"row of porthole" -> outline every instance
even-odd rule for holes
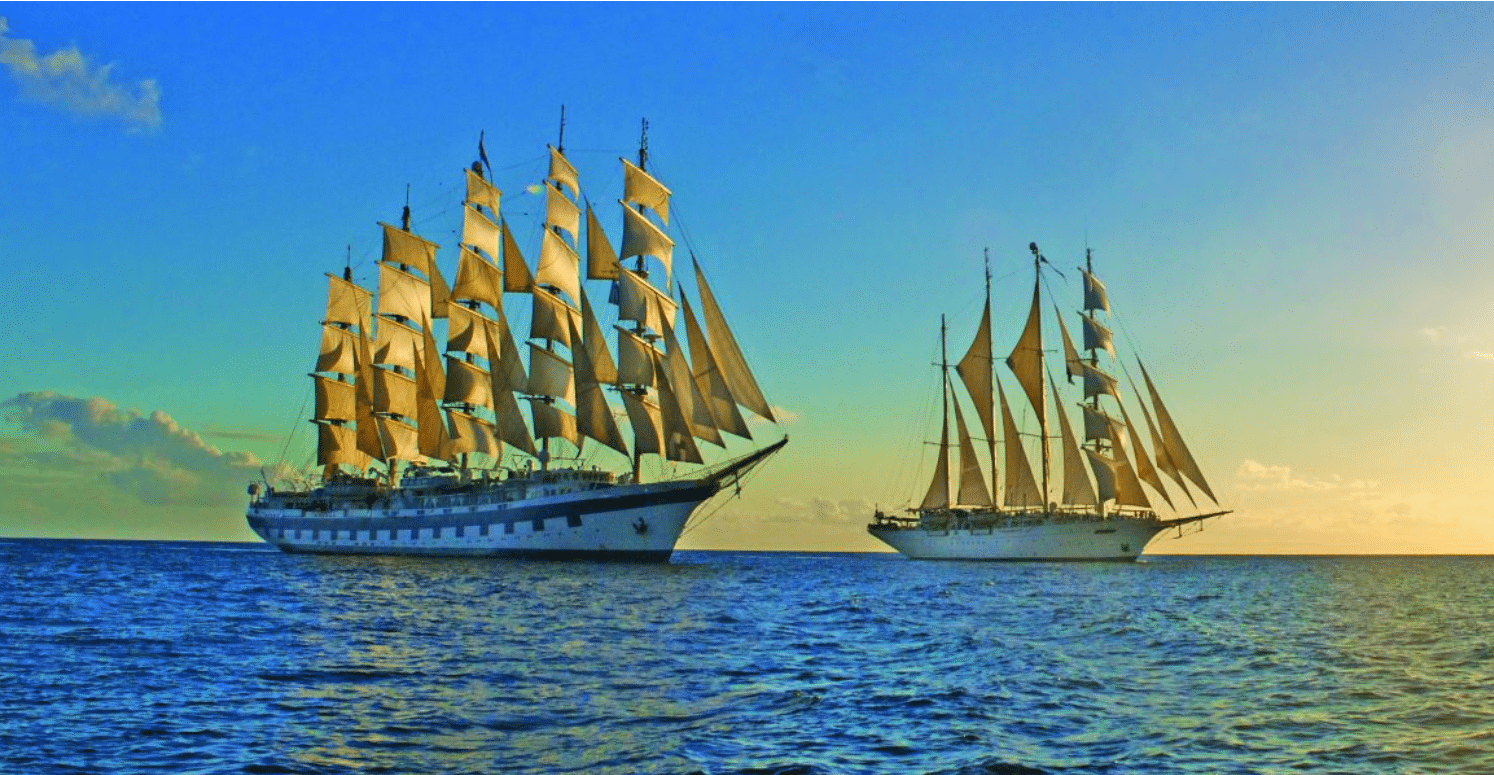
[[[408,540],[420,540],[420,534],[426,530],[432,530],[431,540],[442,539],[447,527],[434,528],[387,529],[388,536],[387,540],[399,540],[399,533],[408,531]],[[321,529],[312,530],[277,528],[276,537],[283,540],[287,538],[287,532],[293,533],[291,540],[301,540],[303,532],[311,533],[310,540],[317,541],[321,540]],[[373,529],[368,531],[348,530],[347,541],[357,541],[358,532],[368,532],[368,541],[377,541],[380,530]],[[580,515],[567,515],[567,527],[578,528],[584,524]],[[545,519],[535,519],[530,521],[534,533],[546,530]],[[478,530],[478,537],[490,536],[489,523],[475,526]],[[458,526],[452,527],[455,538],[464,538],[467,526]],[[505,535],[515,534],[515,522],[505,522],[503,526]],[[337,541],[340,530],[328,529],[328,540]]]

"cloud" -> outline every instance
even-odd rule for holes
[[[203,442],[199,435],[180,426],[172,417],[158,410],[145,417],[137,410],[122,411],[102,397],[81,398],[46,391],[23,393],[0,403],[0,417],[47,443],[22,450],[14,441],[6,441],[4,461],[21,468],[42,473],[68,472],[98,477],[152,505],[222,505],[236,501],[247,482],[257,476],[262,464],[254,455],[244,452],[223,452]]]
[[[1346,480],[1336,474],[1326,479],[1294,476],[1288,466],[1264,464],[1247,458],[1236,471],[1240,489],[1247,491],[1330,491],[1335,490],[1364,492],[1375,489],[1379,483],[1371,480]]]
[[[1419,329],[1418,333],[1430,342],[1435,344],[1443,341],[1447,334],[1448,330],[1446,326],[1429,326]]]
[[[122,120],[131,131],[158,129],[162,122],[159,87],[154,79],[142,79],[130,85],[113,81],[113,63],[94,66],[76,47],[68,47],[40,57],[32,40],[8,38],[8,21],[0,16],[0,61],[28,99],[60,107],[79,115],[113,117]]]
[[[775,418],[776,425],[786,425],[794,423],[801,419],[801,415],[796,412],[780,406],[772,405],[770,409]],[[750,412],[747,418],[749,423],[759,425],[763,425],[768,424],[768,421]]]
[[[861,499],[851,499],[833,500],[825,498],[800,499],[796,498],[778,498],[772,512],[763,517],[764,521],[783,522],[813,522],[825,524],[863,524],[870,521],[876,506],[872,501]]]

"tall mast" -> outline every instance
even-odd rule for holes
[[[948,449],[949,405],[948,372],[949,365],[947,360],[946,331],[945,315],[941,314],[941,325],[940,329],[941,345],[940,377],[941,383],[942,417],[941,428],[946,430],[941,435],[942,440],[939,454],[947,461],[949,453]]]
[[[991,465],[991,486],[990,493],[994,509],[999,505],[997,482],[998,469],[996,457],[996,439],[994,433],[987,433]],[[988,320],[991,313],[990,291],[991,287],[991,278],[989,254],[989,246],[984,251],[984,267],[986,316]],[[995,361],[993,357],[988,367],[994,377]]]
[[[641,132],[638,155],[639,168],[646,171],[647,153],[647,134],[648,122],[644,117],[641,121]],[[641,459],[642,453],[635,444],[633,454],[633,480],[636,484],[641,481]],[[647,278],[644,255],[640,253],[636,258],[635,270],[642,278]],[[646,327],[642,321],[634,321],[633,331],[640,337],[644,337]],[[630,388],[640,398],[647,396],[647,389],[642,387]],[[642,210],[640,205],[637,210],[641,216]]]
[[[1050,449],[1048,431],[1045,412],[1039,414],[1040,420],[1040,434],[1042,458],[1042,490],[1045,508],[1051,501],[1049,486],[1050,472]],[[1030,242],[1029,248],[1034,257],[1035,283],[1034,296],[1040,293],[1041,279],[1041,263],[1045,260],[1035,242]]]

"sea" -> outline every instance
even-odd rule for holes
[[[1146,557],[1134,564],[912,562],[898,555],[686,552],[658,565],[286,555],[259,544],[0,539],[0,772],[22,775],[173,773],[699,773],[713,775],[1143,773],[1494,773],[1494,557]]]

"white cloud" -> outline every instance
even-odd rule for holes
[[[143,79],[131,84],[121,84],[113,80],[113,63],[94,66],[76,47],[65,48],[40,57],[32,40],[8,38],[8,21],[0,16],[0,61],[28,99],[61,107],[76,114],[88,116],[109,116],[121,119],[131,130],[155,130],[161,125],[160,91],[155,79]]]
[[[1375,489],[1378,485],[1376,481],[1359,479],[1347,480],[1335,473],[1326,479],[1293,475],[1289,466],[1264,464],[1248,458],[1235,470],[1241,491],[1340,491],[1363,492]]]
[[[96,476],[152,505],[222,505],[239,498],[248,481],[256,477],[262,464],[254,455],[244,452],[223,452],[205,443],[198,434],[181,427],[172,417],[158,410],[145,417],[137,410],[122,411],[105,399],[72,397],[46,391],[20,394],[0,403],[3,419],[49,443],[22,451],[14,441],[7,441],[6,462],[39,472],[52,473],[62,471]]]
[[[813,522],[825,524],[863,524],[870,521],[876,506],[873,502],[863,499],[851,499],[833,500],[825,498],[800,499],[796,498],[778,498],[775,503],[772,512],[764,517],[764,521],[787,522]]]

